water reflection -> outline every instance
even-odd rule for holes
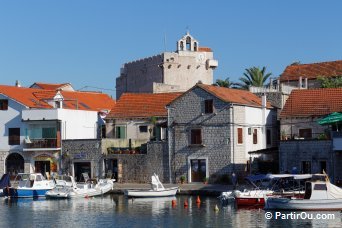
[[[180,196],[168,198],[136,199],[129,199],[121,195],[109,195],[97,198],[65,200],[50,200],[40,199],[36,200],[28,199],[1,199],[0,214],[1,218],[0,223],[0,227],[42,227],[54,225],[52,227],[104,227],[293,227],[297,226],[312,227],[340,227],[341,223],[341,212],[335,212],[335,220],[315,220],[311,219],[301,220],[285,220],[265,219],[265,211],[261,209],[253,209],[247,208],[237,209],[233,203],[225,206],[221,207],[218,200],[212,197],[201,197],[201,204],[196,203],[196,197],[190,196]],[[219,211],[214,210],[216,204],[219,205]],[[189,203],[187,207],[183,206],[185,202]],[[172,200],[175,200],[176,204],[172,204]]]

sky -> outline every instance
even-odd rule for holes
[[[189,30],[191,35],[199,41],[199,46],[209,47],[213,50],[215,59],[219,60],[219,66],[214,72],[214,80],[228,78],[237,82],[247,68],[255,66],[260,67],[267,66],[267,71],[278,77],[287,65],[297,61],[307,63],[342,60],[342,1],[294,0],[281,1],[267,0],[241,0],[237,1],[223,0],[204,1],[200,0],[174,1],[154,0],[143,1],[83,0],[18,0],[14,1],[0,0],[0,84],[13,85],[17,79],[24,86],[29,86],[35,82],[63,83],[70,82],[75,89],[92,90],[101,90],[115,97],[115,80],[123,63],[159,54],[165,51],[175,51],[177,41]]]

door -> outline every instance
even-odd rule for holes
[[[191,182],[203,182],[206,176],[206,168],[207,170],[206,160],[204,159],[192,159],[190,160],[191,166]]]
[[[118,160],[116,159],[108,159],[106,162],[106,178],[116,179],[114,180],[117,181],[118,177]]]
[[[47,171],[49,174],[50,172],[50,161],[35,161],[35,172],[40,173],[44,176],[46,176]]]
[[[82,173],[87,173],[90,178],[91,178],[91,163],[89,162],[75,162],[74,165],[75,178],[76,182],[83,182],[84,180]]]

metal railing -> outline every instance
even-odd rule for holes
[[[57,138],[44,138],[40,139],[25,139],[24,142],[25,148],[56,148],[60,147],[57,142]]]

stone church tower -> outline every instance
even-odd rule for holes
[[[154,93],[177,92],[182,92],[187,90],[200,81],[205,84],[213,84],[213,71],[218,65],[218,61],[213,58],[213,53],[211,49],[207,47],[200,47],[199,42],[195,39],[187,32],[177,43],[177,50],[174,52],[165,52],[158,55],[130,62],[124,64],[120,71],[120,76],[116,78],[116,98],[118,99],[122,93],[128,92],[135,93]]]

